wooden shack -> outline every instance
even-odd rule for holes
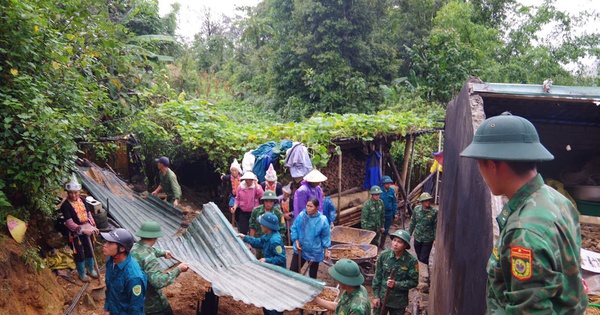
[[[552,161],[538,164],[538,170],[546,180],[551,178],[565,182],[570,174],[600,171],[600,166],[595,167],[592,160],[600,155],[600,87],[574,87],[553,85],[546,93],[541,85],[505,84],[486,83],[476,78],[470,78],[463,87],[459,95],[447,105],[447,112],[444,145],[444,180],[441,185],[441,199],[438,220],[436,245],[429,300],[429,314],[484,314],[486,309],[485,299],[486,285],[486,266],[498,228],[494,220],[506,200],[492,195],[480,174],[475,160],[458,157],[460,153],[471,142],[476,129],[488,117],[495,116],[507,111],[530,120],[537,129],[542,143],[556,158]]]

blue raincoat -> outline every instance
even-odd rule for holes
[[[306,209],[304,209],[295,220],[291,228],[291,239],[294,245],[294,253],[298,253],[296,246],[296,240],[299,240],[302,247],[301,256],[307,261],[312,261],[316,263],[324,261],[325,256],[325,249],[331,247],[330,230],[330,226],[327,218],[319,212],[312,216],[307,214]]]

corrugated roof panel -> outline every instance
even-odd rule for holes
[[[323,289],[324,283],[298,274],[283,268],[258,261],[243,242],[217,206],[213,203],[205,204],[200,214],[190,225],[184,234],[178,237],[172,236],[179,230],[182,214],[180,210],[153,196],[143,198],[139,196],[113,174],[95,167],[90,171],[81,173],[84,185],[93,196],[104,203],[109,199],[110,205],[110,215],[121,225],[131,231],[136,231],[146,220],[153,220],[160,223],[165,236],[159,239],[155,246],[159,248],[169,249],[177,260],[186,262],[190,268],[212,284],[216,294],[220,296],[230,296],[245,303],[278,311],[292,310],[300,307],[311,300]],[[163,266],[172,265],[172,261],[163,260]],[[100,178],[101,185],[90,177]]]
[[[473,91],[479,93],[485,93],[504,94],[528,96],[532,97],[537,96],[543,97],[584,99],[588,99],[596,101],[600,101],[600,87],[567,86],[555,85],[551,86],[548,93],[544,92],[542,85],[530,84],[516,84],[494,83],[473,83]]]

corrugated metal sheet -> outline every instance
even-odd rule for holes
[[[588,99],[598,101],[600,101],[600,87],[568,86],[552,85],[548,93],[544,92],[542,85],[528,84],[515,84],[493,83],[473,83],[473,91],[479,93],[487,93],[504,94],[528,96],[532,97],[537,96],[559,98],[582,99]]]
[[[183,235],[176,237],[172,236],[179,230],[182,215],[181,211],[153,196],[142,198],[111,173],[95,167],[89,170],[81,169],[80,174],[85,188],[98,200],[102,201],[105,206],[108,199],[110,206],[109,214],[121,225],[131,231],[136,231],[146,220],[153,220],[160,223],[165,236],[159,239],[155,246],[159,248],[169,249],[177,260],[187,262],[190,268],[212,284],[216,294],[220,296],[230,296],[245,303],[278,311],[292,310],[300,307],[312,299],[323,289],[324,283],[298,274],[277,266],[259,262],[237,236],[235,231],[214,203],[205,204],[200,214],[191,224]],[[163,260],[163,264],[170,265]]]

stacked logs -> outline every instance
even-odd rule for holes
[[[332,195],[331,198],[336,208],[339,209],[339,218],[338,225],[349,226],[353,226],[360,223],[361,215],[362,205],[369,197],[368,191],[362,191],[357,187],[345,191],[340,194],[340,199],[338,205],[338,194]]]

